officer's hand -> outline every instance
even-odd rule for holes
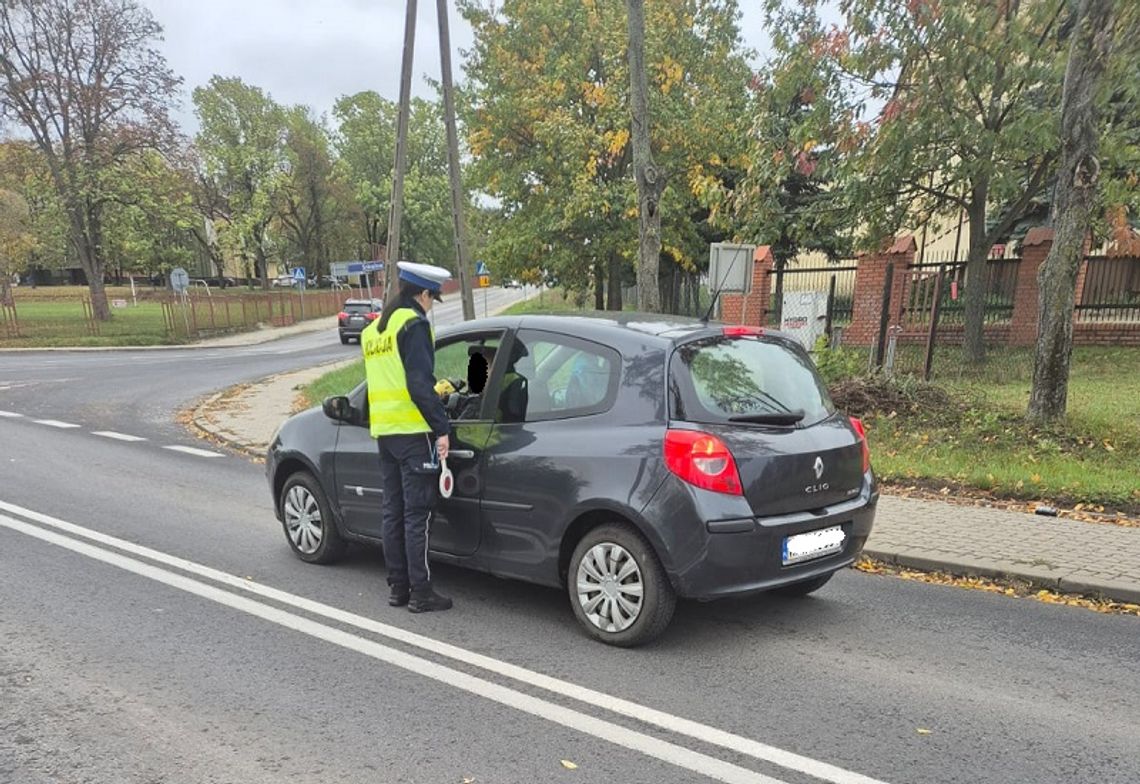
[[[449,453],[449,435],[444,435],[437,439],[436,445],[439,459],[443,460],[447,458]]]

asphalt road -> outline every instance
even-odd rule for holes
[[[0,355],[0,411],[0,441],[0,783],[61,782],[416,782],[804,782],[1083,782],[1106,784],[1140,781],[1140,627],[1136,619],[852,572],[841,574],[814,597],[681,605],[671,629],[656,645],[633,651],[611,649],[584,638],[562,593],[439,566],[435,575],[458,605],[449,613],[416,617],[387,607],[379,554],[362,548],[337,567],[310,567],[293,558],[275,519],[261,466],[192,440],[170,422],[171,412],[194,396],[228,384],[351,354],[331,332],[248,349],[203,351]],[[170,445],[204,448],[206,455],[170,450]],[[146,438],[128,442],[96,432]]]

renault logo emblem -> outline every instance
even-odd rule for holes
[[[824,464],[821,457],[817,456],[814,463],[813,467],[817,480],[821,477],[824,470]]]

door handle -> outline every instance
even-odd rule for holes
[[[473,450],[453,449],[448,452],[449,457],[461,459],[472,459],[476,456]]]

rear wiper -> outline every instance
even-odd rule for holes
[[[729,416],[729,421],[736,422],[782,426],[791,426],[803,420],[806,413],[801,409],[797,409],[783,412],[761,413]]]

